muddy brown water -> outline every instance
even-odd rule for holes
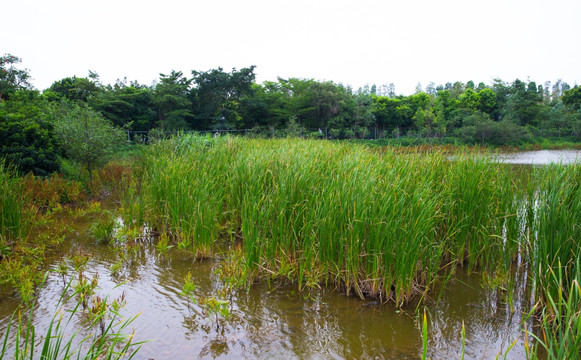
[[[416,311],[418,298],[400,310],[389,304],[382,305],[370,300],[363,301],[331,289],[324,289],[310,296],[297,292],[296,286],[270,287],[265,283],[254,285],[247,291],[239,291],[231,299],[231,317],[219,331],[200,306],[193,304],[180,294],[185,276],[189,271],[197,287],[195,293],[197,297],[215,295],[222,285],[214,271],[220,264],[220,259],[194,262],[173,249],[164,258],[155,249],[153,239],[146,239],[128,255],[118,273],[112,273],[111,266],[119,261],[119,254],[106,245],[96,245],[88,234],[91,218],[75,222],[73,231],[49,262],[49,269],[56,269],[61,261],[83,252],[90,256],[86,276],[99,275],[98,295],[113,298],[125,295],[126,305],[120,312],[127,317],[140,314],[130,327],[135,330],[135,341],[152,340],[142,346],[134,359],[230,359],[235,358],[258,359],[419,359],[422,353],[421,316],[423,310]],[[511,291],[513,304],[512,311],[504,291],[482,288],[482,274],[459,269],[442,290],[436,287],[424,302],[428,318],[428,357],[435,359],[460,359],[462,345],[461,338],[462,323],[466,330],[466,359],[490,359],[501,353],[500,359],[516,339],[516,344],[507,354],[506,359],[525,359],[523,318],[533,305],[529,290],[525,288],[528,272],[523,269],[516,274],[516,286]],[[50,272],[46,284],[38,290],[33,322],[37,334],[44,334],[55,312],[65,284],[74,274],[70,268],[65,278],[55,272]],[[0,291],[0,336],[4,336],[11,317],[19,305],[19,298]],[[82,318],[74,318],[72,328],[84,329]]]
[[[198,305],[193,304],[180,294],[185,275],[190,271],[196,287],[196,297],[214,295],[221,285],[215,271],[221,260],[191,261],[177,251],[172,251],[165,257],[159,255],[151,239],[146,239],[127,256],[120,271],[114,275],[110,269],[120,256],[107,245],[96,245],[87,233],[90,222],[77,221],[73,232],[50,261],[52,269],[56,269],[60,261],[81,253],[88,254],[90,258],[85,272],[88,277],[99,274],[99,286],[96,293],[101,297],[118,298],[123,292],[127,303],[121,313],[127,316],[139,315],[132,325],[136,340],[153,340],[142,346],[135,359],[228,359],[232,358],[267,359],[419,359],[422,353],[421,318],[414,302],[401,309],[346,295],[331,289],[324,289],[310,296],[297,292],[296,286],[270,287],[266,284],[258,284],[245,291],[238,292],[231,300],[232,316],[219,331]],[[494,358],[498,352],[503,353],[516,338],[518,343],[508,354],[508,359],[522,359],[525,355],[521,320],[524,312],[532,306],[524,288],[518,287],[513,291],[515,312],[511,312],[503,292],[482,289],[480,273],[469,274],[460,269],[444,288],[438,301],[439,289],[435,289],[426,303],[428,318],[428,355],[433,359],[459,358],[461,350],[461,330],[463,321],[466,328],[466,359]],[[75,273],[71,270],[64,278],[56,272],[50,273],[45,285],[39,290],[33,321],[37,334],[43,334],[57,308],[57,304],[65,284]],[[4,334],[10,317],[20,302],[16,297],[4,293],[0,297],[0,334]],[[73,327],[83,328],[82,319],[74,319]]]

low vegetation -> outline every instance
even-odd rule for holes
[[[189,249],[200,258],[211,256],[219,239],[241,240],[248,282],[267,276],[291,277],[300,289],[326,284],[336,286],[361,297],[370,296],[392,301],[400,305],[429,288],[438,277],[441,266],[464,266],[485,269],[490,273],[508,270],[518,256],[524,256],[538,271],[536,279],[540,299],[550,288],[541,277],[550,270],[566,263],[568,274],[574,273],[576,256],[579,252],[579,212],[574,208],[579,202],[579,166],[557,166],[535,169],[518,179],[510,167],[496,163],[492,157],[460,150],[451,162],[446,152],[396,154],[391,148],[376,151],[357,145],[294,140],[245,140],[237,138],[215,138],[186,135],[148,147],[138,168],[141,175],[139,202],[146,223],[167,236],[179,247]]]
[[[494,154],[446,145],[413,148],[371,147],[364,144],[292,139],[269,140],[183,134],[153,143],[134,155],[132,163],[112,162],[81,182],[54,176],[46,178],[20,177],[7,165],[0,166],[0,185],[2,189],[0,226],[2,283],[15,288],[24,300],[33,300],[37,278],[30,274],[42,266],[43,253],[66,235],[66,225],[57,225],[52,216],[62,212],[99,214],[91,233],[98,242],[111,243],[115,216],[86,201],[108,194],[120,205],[118,213],[127,234],[142,234],[144,228],[159,236],[158,248],[163,254],[174,249],[202,260],[227,250],[218,273],[228,293],[258,281],[291,283],[305,293],[327,286],[362,298],[373,297],[400,307],[416,296],[422,296],[441,283],[460,266],[482,271],[491,282],[510,290],[510,276],[504,276],[515,266],[528,266],[533,271],[529,281],[537,304],[530,314],[540,319],[542,332],[533,345],[526,345],[532,359],[541,347],[556,358],[580,349],[579,339],[581,238],[581,169],[580,165],[536,167],[516,173],[512,167],[495,162]],[[217,328],[227,316],[227,296],[223,294],[200,303],[215,319]],[[29,236],[47,229],[53,240]],[[103,301],[92,305],[102,310]]]

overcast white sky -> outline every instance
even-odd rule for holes
[[[424,87],[430,82],[441,83],[471,80],[488,84],[496,77],[511,83],[516,78],[542,83],[562,79],[572,85],[581,83],[581,0],[437,0],[396,1],[364,0],[233,0],[191,1],[166,0],[158,1],[110,0],[1,0],[0,52],[22,57],[22,66],[29,69],[35,87],[42,90],[57,80],[73,75],[86,77],[89,70],[97,71],[105,85],[123,77],[149,85],[163,73],[179,70],[190,76],[190,70],[207,70],[221,66],[226,70],[256,65],[257,82],[276,80],[277,76],[311,78],[349,84],[356,88],[367,83],[380,85],[394,82],[397,93],[411,94],[419,81]]]

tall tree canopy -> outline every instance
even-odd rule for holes
[[[6,100],[16,91],[23,89],[31,89],[30,81],[30,76],[27,69],[18,69],[17,64],[21,63],[21,59],[13,55],[7,54],[0,56],[0,101]]]

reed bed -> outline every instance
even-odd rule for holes
[[[139,172],[143,171],[140,200],[144,205],[148,224],[202,257],[211,255],[215,242],[221,238],[241,239],[249,281],[265,276],[296,281],[299,288],[333,285],[362,297],[377,297],[400,305],[432,285],[443,265],[450,264],[494,269],[508,268],[521,249],[525,232],[519,219],[526,215],[521,207],[528,190],[518,184],[509,167],[469,152],[460,152],[452,162],[444,152],[400,154],[388,148],[380,152],[352,144],[289,139],[275,140],[243,139],[230,137],[216,138],[183,135],[150,147],[144,155]]]
[[[143,213],[145,207],[150,216],[147,221],[157,231],[170,235],[180,246],[196,253],[198,257],[205,257],[210,254],[213,243],[217,240],[222,219],[225,193],[225,175],[224,167],[228,165],[227,152],[221,151],[193,135],[184,135],[167,142],[163,142],[152,146],[149,156],[144,157],[141,162],[142,172],[142,194],[145,195],[139,209],[132,208],[137,213]]]
[[[0,244],[2,252],[0,255],[4,252],[4,247],[13,247],[16,242],[24,238],[27,228],[27,224],[26,217],[24,213],[23,198],[23,190],[22,183],[16,175],[13,169],[0,160]]]
[[[528,218],[531,223],[528,227],[532,229],[529,239],[531,260],[534,273],[535,288],[545,304],[549,295],[556,299],[561,291],[568,292],[570,284],[576,279],[574,274],[579,274],[579,257],[581,253],[581,164],[574,164],[569,166],[555,165],[536,169],[534,176],[536,180],[537,190],[533,196],[534,200],[530,210],[531,214]],[[557,270],[560,275],[558,282],[554,281],[554,274]]]

